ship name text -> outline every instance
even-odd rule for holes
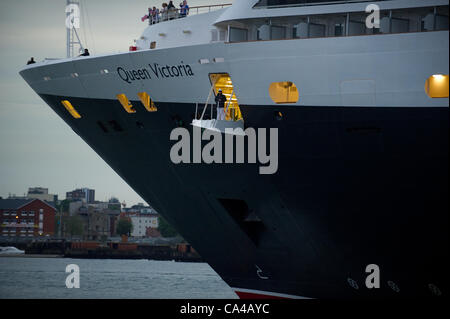
[[[149,80],[153,78],[160,79],[166,78],[181,77],[187,77],[194,76],[191,66],[188,64],[184,64],[182,60],[179,65],[161,65],[157,63],[148,64],[148,68],[134,69],[130,69],[128,70],[122,67],[117,67],[117,73],[120,78],[124,81],[130,84],[136,80]]]

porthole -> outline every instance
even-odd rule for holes
[[[125,110],[126,112],[131,113],[135,113],[136,111],[133,106],[130,102],[125,94],[119,94],[116,96],[119,101]]]
[[[60,102],[62,103],[62,104],[66,109],[72,116],[73,118],[77,119],[81,118],[81,116],[72,105],[68,100],[64,100]]]
[[[427,95],[431,98],[448,98],[449,96],[449,75],[436,74],[431,76],[426,80],[425,87],[425,91]]]
[[[271,98],[274,102],[278,104],[289,103],[296,103],[299,98],[299,94],[297,88],[293,82],[287,81],[283,81],[281,82],[274,82],[270,84],[269,89],[269,94]]]
[[[141,101],[141,102],[148,112],[156,112],[157,110],[157,106],[156,108],[155,104],[151,98],[148,93],[144,92],[141,92],[137,93],[138,96]]]
[[[274,113],[274,117],[277,121],[281,121],[283,118],[283,114],[279,111],[275,111]]]

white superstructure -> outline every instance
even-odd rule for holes
[[[294,83],[299,93],[299,98],[291,104],[313,106],[438,106],[448,105],[448,98],[431,99],[424,90],[427,79],[434,74],[448,74],[448,22],[431,23],[433,30],[427,29],[430,16],[439,16],[435,11],[449,2],[444,0],[416,1],[397,0],[376,2],[382,10],[382,17],[389,13],[390,21],[394,21],[393,15],[409,17],[408,28],[404,27],[401,33],[390,32],[374,34],[372,30],[361,29],[358,34],[353,31],[356,17],[359,25],[364,21],[366,2],[273,9],[252,8],[256,0],[248,1],[236,1],[232,6],[208,13],[163,22],[148,26],[137,43],[137,51],[119,54],[44,61],[24,68],[23,76],[36,92],[41,94],[117,100],[117,94],[123,94],[130,100],[138,100],[138,93],[146,91],[153,101],[188,103],[205,103],[211,85],[210,74],[227,73],[232,81],[235,95],[240,104],[251,105],[276,105],[269,95],[269,86],[275,82],[288,81]],[[308,23],[312,26],[323,25],[322,36],[313,35],[302,37],[302,23]],[[150,49],[151,42],[155,42],[154,49]],[[337,37],[333,32],[344,32]],[[343,27],[338,29],[342,21]]]

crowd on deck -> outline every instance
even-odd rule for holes
[[[151,8],[148,8],[148,14],[147,14],[141,18],[143,22],[148,19],[150,24],[154,24],[163,21],[180,18],[185,17],[189,14],[189,7],[186,0],[179,4],[179,9],[177,9],[173,3],[173,1],[169,1],[169,3],[163,3],[161,10],[155,7]]]

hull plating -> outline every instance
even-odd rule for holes
[[[247,127],[277,127],[279,131],[279,168],[275,175],[258,175],[258,164],[171,164],[169,153],[174,142],[169,140],[170,131],[180,124],[189,129],[195,110],[195,103],[156,103],[158,112],[149,113],[136,101],[136,113],[126,114],[119,102],[104,99],[69,98],[83,117],[78,120],[71,118],[59,102],[67,97],[51,95],[40,96],[141,196],[159,211],[186,238],[225,281],[232,287],[314,298],[432,296],[430,284],[446,295],[448,285],[446,277],[448,250],[448,107],[363,107],[328,107],[240,105]],[[381,289],[367,289],[365,267],[370,264],[378,264],[381,272]],[[245,220],[249,214],[257,217],[258,222]],[[278,110],[284,114],[280,122],[274,115]]]

